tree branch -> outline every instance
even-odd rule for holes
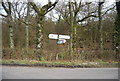
[[[4,2],[2,2],[2,6],[8,15],[9,11],[6,7]]]
[[[50,2],[42,7],[43,8],[38,8],[36,4],[34,2],[30,2],[30,6],[31,4],[32,6],[35,11],[35,13],[36,11],[39,16],[43,16],[53,9],[55,7],[59,0],[56,0],[55,3],[51,4],[53,3]]]
[[[103,15],[108,14],[106,13],[113,9],[116,7],[114,5],[113,7],[108,9],[102,16],[105,16]]]
[[[12,6],[11,2],[8,2],[9,10],[8,8],[9,13],[8,13],[10,16],[12,11],[11,10],[11,4]]]
[[[41,8],[44,9],[45,13],[44,11],[44,15],[51,11],[56,5],[57,4],[59,0],[56,0],[55,3],[51,4],[51,2],[50,2],[46,5]]]
[[[0,13],[1,16],[6,17],[7,17],[7,16]]]
[[[47,10],[44,14],[44,15],[51,11],[53,9],[54,9],[55,6],[53,6],[53,7]]]
[[[18,20],[26,25],[30,25],[34,27],[34,25],[26,22],[20,19],[18,19]]]
[[[77,21],[77,22],[81,22],[85,20],[90,17],[98,17],[95,15],[89,15],[87,16],[82,19]]]
[[[30,4],[38,15],[40,16],[41,14],[40,13],[41,11],[34,2],[29,2]]]
[[[120,1],[118,2],[116,2],[116,6],[117,14],[120,14]]]

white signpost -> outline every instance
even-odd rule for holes
[[[49,36],[47,36],[51,39],[57,39],[59,41],[56,43],[61,44],[66,43],[66,39],[70,39],[70,36],[68,35],[63,35],[53,34],[49,34]]]

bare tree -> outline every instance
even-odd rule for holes
[[[100,55],[99,55],[101,59],[101,55],[103,54],[104,47],[104,43],[103,39],[104,41],[103,36],[103,29],[102,20],[104,19],[104,15],[106,15],[109,11],[114,9],[115,7],[113,4],[111,5],[112,7],[109,8],[103,12],[104,11],[102,11],[104,6],[105,0],[103,0],[101,3],[101,0],[99,0],[98,5],[98,19],[99,17],[98,26],[98,34],[97,34],[99,38],[99,45],[100,51]],[[112,5],[113,5],[114,6],[112,6]]]
[[[30,4],[37,14],[37,17],[38,21],[37,19],[36,33],[36,48],[39,49],[39,53],[38,57],[40,60],[40,55],[42,52],[42,50],[43,46],[42,48],[43,44],[42,46],[43,42],[42,44],[43,40],[43,23],[45,15],[49,12],[55,7],[59,0],[56,0],[53,4],[50,0],[47,2],[49,3],[45,5],[40,8],[33,2],[29,2]]]
[[[10,2],[4,2],[2,1],[1,3],[3,8],[7,15],[5,15],[1,13],[0,15],[7,18],[7,24],[9,28],[9,36],[10,48],[13,49],[14,47],[14,41],[13,36],[13,32],[12,19],[12,3]]]
[[[26,23],[26,47],[28,53],[29,41],[29,24],[28,26],[29,22],[30,12],[30,5],[28,1],[27,6],[27,10],[26,21],[27,25]]]
[[[89,12],[85,11],[87,10],[87,6],[93,4],[90,2],[83,3],[82,0],[79,1],[81,2],[77,2],[76,0],[72,1],[67,2],[69,3],[62,3],[61,1],[60,6],[59,5],[56,9],[56,11],[60,13],[62,17],[70,26],[70,34],[71,38],[70,41],[71,39],[70,44],[70,54],[72,59],[72,55],[75,54],[72,52],[76,52],[75,51],[77,47],[76,48],[77,44],[77,25],[82,22],[86,21],[88,18],[93,17],[97,17],[96,10],[97,12],[97,9],[93,9],[93,10]]]
[[[46,6],[45,4],[42,8],[39,8],[34,2],[30,2],[30,4],[37,14],[38,16],[38,23],[37,21],[38,24],[36,28],[37,29],[36,33],[37,32],[36,34],[37,38],[36,44],[36,48],[42,48],[42,42],[43,36],[42,32],[43,28],[43,20],[45,15],[53,9],[58,2],[58,0],[56,0],[56,2],[52,4],[52,3],[50,0],[49,2]]]
[[[98,35],[100,39],[99,44],[100,48],[99,46],[100,50],[100,55],[99,55],[100,57],[102,53],[103,55],[103,37],[102,28],[103,30],[102,21],[102,10],[104,2],[102,2],[99,0],[98,7],[98,15],[99,19],[98,26],[98,32],[99,30]]]

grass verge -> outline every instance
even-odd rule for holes
[[[10,59],[12,60],[0,60],[0,64],[6,65],[21,66],[34,66],[49,67],[63,67],[68,68],[66,67],[71,68],[97,68],[100,67],[98,68],[103,67],[107,67],[105,68],[112,67],[118,67],[118,62],[110,62],[112,63],[106,62],[73,62],[59,61],[43,61],[29,60],[14,60]]]

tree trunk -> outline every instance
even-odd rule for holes
[[[72,61],[73,59],[72,60],[73,56],[73,19],[72,6],[72,2],[70,0],[69,4],[70,16],[70,37],[71,35],[70,44],[70,57]]]
[[[116,23],[115,22],[116,26],[115,28],[116,34],[116,46],[119,46],[120,44],[120,1],[118,2],[116,2],[116,8],[117,12]]]
[[[116,5],[117,15],[115,23],[115,43],[116,51],[116,55],[115,59],[118,60],[120,57],[120,1],[115,3],[117,4]]]
[[[26,48],[28,54],[29,42],[29,26],[28,26],[30,14],[30,7],[28,2],[28,4],[27,7],[28,5],[27,10],[26,23],[27,23],[25,31],[26,31]]]
[[[26,34],[26,49],[28,53],[29,43],[29,27],[30,26],[26,25],[26,30],[25,28]]]
[[[40,19],[39,18],[37,23],[36,30],[36,48],[37,56],[37,60],[39,60],[40,61],[42,56],[42,52],[43,46],[42,47],[43,41],[43,21]]]
[[[103,48],[104,50],[103,45],[103,35],[102,28],[103,30],[102,21],[102,15],[101,17],[102,11],[101,13],[102,9],[102,6],[104,2],[99,2],[98,9],[98,14],[99,18],[98,27],[99,34],[98,34],[100,39],[99,42],[100,53],[99,58],[101,59],[102,56],[101,56],[103,53]]]
[[[13,35],[13,31],[12,22],[11,24],[12,20],[11,16],[8,16],[8,20],[7,21],[9,22],[7,22],[9,29],[9,36],[10,48],[13,49],[14,49],[14,42]]]
[[[36,43],[36,48],[41,49],[42,49],[42,45],[43,35],[42,31],[43,29],[43,22],[40,18],[37,23],[36,32],[36,38],[37,36]]]
[[[2,47],[2,43],[3,45],[2,40],[2,23],[4,22],[0,23],[0,60],[2,60],[2,56],[3,52],[1,51],[3,50]]]

